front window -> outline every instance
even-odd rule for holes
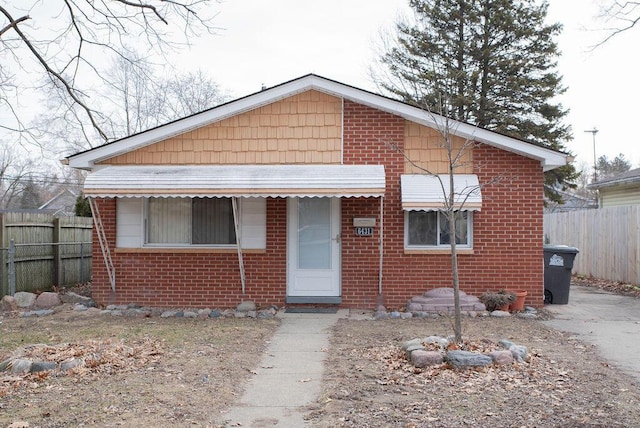
[[[230,198],[149,198],[147,206],[147,244],[158,245],[201,245],[214,246],[235,245],[236,240],[233,216],[232,203]]]
[[[448,220],[446,214],[441,211],[409,211],[405,213],[405,239],[406,247],[415,248],[450,247],[451,241],[451,235]],[[456,227],[455,234],[456,244],[467,248],[472,246],[471,236],[472,214],[468,211],[455,211]]]

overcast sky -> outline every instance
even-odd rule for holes
[[[381,29],[392,29],[398,14],[409,14],[407,0],[332,0],[314,1],[288,0],[226,0],[219,4],[220,13],[215,24],[223,28],[217,36],[197,41],[192,49],[176,58],[176,62],[184,69],[203,68],[224,88],[230,91],[235,98],[259,91],[261,85],[272,86],[309,73],[314,73],[365,89],[376,91],[369,75],[369,69],[376,55],[375,50]],[[593,163],[593,134],[584,132],[596,128],[596,156],[606,155],[611,158],[622,152],[636,166],[640,165],[640,138],[631,127],[638,119],[636,100],[640,99],[637,58],[640,29],[620,35],[599,49],[589,49],[602,37],[602,33],[595,31],[605,25],[596,20],[599,10],[594,0],[550,0],[550,19],[565,25],[559,43],[562,54],[559,69],[569,90],[559,100],[571,111],[568,122],[573,128],[574,140],[566,146],[577,156],[577,162]]]

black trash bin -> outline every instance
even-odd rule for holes
[[[544,245],[544,304],[567,304],[569,299],[569,294],[571,278],[571,274],[575,258],[579,251],[577,248],[563,245]]]

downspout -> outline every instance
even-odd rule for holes
[[[241,280],[242,294],[245,295],[246,285],[245,271],[244,267],[242,250],[241,245],[241,237],[239,227],[238,214],[237,201],[237,197],[232,197],[232,207],[233,211],[234,227],[236,239],[236,244],[238,255],[238,260]]]
[[[383,241],[384,223],[384,203],[384,196],[380,196],[380,227],[379,250],[379,273],[378,296],[378,304],[382,304],[382,295],[383,265],[383,259],[384,245]]]

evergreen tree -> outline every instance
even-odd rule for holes
[[[84,197],[83,195],[79,195],[76,200],[74,211],[76,216],[83,217],[92,217],[92,213],[88,198]]]
[[[628,171],[631,169],[631,162],[625,158],[624,154],[621,153],[611,160],[605,155],[599,157],[596,164],[597,178],[599,180],[603,180]]]
[[[415,17],[414,22],[398,22],[395,44],[380,58],[388,73],[388,79],[378,79],[383,88],[424,109],[503,134],[556,150],[564,150],[564,142],[571,137],[569,126],[561,123],[568,112],[559,104],[554,104],[553,98],[565,92],[556,69],[559,53],[554,38],[561,30],[560,24],[545,24],[548,3],[537,4],[535,0],[410,0]],[[554,189],[575,188],[575,181],[579,175],[571,164],[545,173],[545,190],[550,199],[558,201],[562,198]]]

